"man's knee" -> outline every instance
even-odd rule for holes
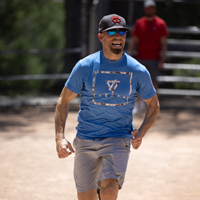
[[[78,200],[97,200],[98,199],[97,192],[97,188],[93,189],[89,191],[80,193],[78,193],[77,197],[78,195]]]
[[[119,188],[118,181],[115,179],[109,179],[105,180],[101,182],[100,195],[102,198],[103,199],[116,199],[117,197],[118,192]]]

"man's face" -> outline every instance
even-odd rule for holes
[[[155,15],[156,11],[156,7],[152,6],[148,6],[150,7],[144,8],[144,13],[146,17],[153,17]]]
[[[99,39],[102,43],[104,52],[106,53],[121,54],[123,51],[125,44],[126,32],[126,30],[124,35],[122,35],[124,30],[122,29],[113,29],[108,32],[106,31],[101,34],[98,35]],[[115,34],[113,35],[108,35],[110,34]],[[113,33],[117,32],[116,33],[116,34]]]

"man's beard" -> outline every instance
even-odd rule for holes
[[[123,50],[123,48],[119,49],[113,49],[112,47],[110,48],[111,52],[113,52],[115,54],[121,54],[121,53]]]
[[[154,14],[146,14],[144,15],[148,18],[150,18],[154,17]]]

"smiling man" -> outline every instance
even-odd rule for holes
[[[136,150],[140,147],[143,137],[149,129],[155,122],[159,113],[159,102],[148,71],[145,67],[123,51],[125,44],[126,34],[129,30],[126,26],[126,22],[124,18],[115,14],[111,14],[103,17],[99,24],[99,32],[98,37],[102,45],[102,50],[86,57],[78,61],[64,87],[59,99],[56,107],[55,118],[56,146],[59,158],[65,158],[75,152],[74,171],[74,176],[79,200],[98,200],[97,189],[100,189],[100,196],[101,200],[117,200],[118,190],[121,189],[124,181],[131,145]],[[70,142],[66,140],[64,132],[70,101],[74,99],[80,93],[81,102],[78,117],[78,125],[76,129],[76,135],[72,146]],[[132,111],[138,93],[148,106],[144,120],[138,130],[133,127],[132,120]]]

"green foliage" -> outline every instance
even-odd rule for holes
[[[12,0],[12,2],[5,0],[0,0],[0,22],[1,26],[0,31],[0,51],[10,50],[14,50],[45,49],[64,49],[64,22],[65,18],[64,7],[64,2],[58,3],[55,1],[37,0],[33,1],[29,0]],[[31,74],[59,73],[63,66],[62,54],[13,54],[9,54],[5,55],[0,55],[0,76]],[[31,81],[23,84],[26,88],[32,89],[40,91],[43,84],[35,81]],[[10,87],[16,88],[17,83],[11,82],[5,82],[1,84],[0,89],[1,93],[7,93]],[[51,86],[53,84],[46,84]]]

